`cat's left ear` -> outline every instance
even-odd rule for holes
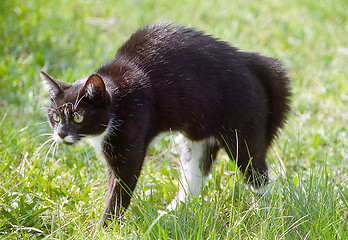
[[[40,74],[43,84],[48,92],[49,92],[51,98],[54,98],[63,93],[64,93],[64,89],[68,87],[69,85],[69,84],[58,81],[51,77],[47,74],[45,72],[41,71]]]
[[[92,74],[87,80],[82,90],[82,93],[86,95],[88,98],[93,99],[97,97],[105,97],[106,93],[106,90],[104,82],[102,78],[97,74]]]

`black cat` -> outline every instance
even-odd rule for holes
[[[173,209],[180,201],[184,201],[188,193],[199,195],[202,184],[202,178],[206,177],[220,148],[224,148],[231,159],[235,160],[246,181],[256,189],[260,189],[268,183],[268,174],[265,159],[267,150],[285,121],[289,106],[290,87],[286,72],[278,60],[253,53],[242,52],[224,42],[192,29],[165,23],[146,27],[137,31],[119,50],[114,59],[102,66],[86,80],[81,80],[71,84],[60,82],[41,72],[41,76],[50,93],[52,105],[48,112],[49,121],[54,132],[53,136],[56,141],[72,145],[82,139],[89,139],[97,151],[105,157],[109,167],[109,181],[107,201],[104,216],[104,225],[110,218],[120,216],[128,206],[142,167],[147,148],[152,139],[160,133],[170,130],[179,132],[185,137],[181,156],[182,174],[181,189],[168,208]]]

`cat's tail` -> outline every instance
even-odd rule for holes
[[[269,99],[269,117],[267,129],[268,130],[267,140],[269,145],[277,134],[278,130],[284,125],[286,118],[287,114],[290,109],[290,102],[289,97],[291,96],[290,81],[287,76],[287,72],[278,59],[271,58],[262,56],[258,54],[253,53],[250,61],[252,64],[251,68],[259,79],[261,80]]]

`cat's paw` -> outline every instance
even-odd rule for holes
[[[160,215],[164,215],[168,214],[168,212],[164,210],[161,210],[161,209],[157,211]]]
[[[256,189],[252,187],[252,191],[254,192],[253,197],[253,202],[252,207],[259,210],[263,209],[267,211],[269,211],[270,207],[269,207],[271,199],[271,195],[270,195],[272,192],[271,183],[268,183],[268,184]]]
[[[270,183],[267,184],[258,188],[251,187],[253,192],[261,196],[263,195],[267,195],[271,193],[273,191],[270,188]]]
[[[167,209],[168,211],[172,211],[176,209],[183,201],[184,203],[186,199],[186,195],[184,191],[182,190],[180,190],[177,195],[171,202],[168,206],[167,204]]]

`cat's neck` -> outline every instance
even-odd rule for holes
[[[86,137],[86,141],[94,148],[97,154],[98,155],[102,156],[103,154],[103,145],[107,137],[111,132],[112,127],[113,129],[112,122],[112,118],[111,118],[107,128],[106,128],[104,132],[98,135],[93,135]]]

